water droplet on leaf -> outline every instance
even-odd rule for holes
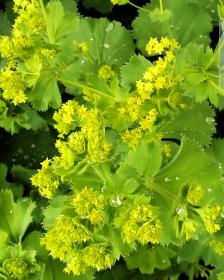
[[[110,45],[106,43],[104,43],[104,48],[109,49],[110,47]]]
[[[205,120],[206,123],[209,124],[209,125],[214,123],[214,119],[210,117],[207,117]]]
[[[171,178],[170,180],[167,176],[164,180],[166,183],[171,181]]]
[[[113,30],[113,23],[110,23],[106,29],[106,32],[109,32]]]
[[[179,215],[180,215],[184,212],[184,208],[183,207],[179,207],[176,209],[176,213]]]

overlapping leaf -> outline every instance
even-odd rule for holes
[[[0,206],[1,212],[0,229],[6,233],[7,233],[12,242],[16,242],[21,241],[29,225],[32,221],[32,213],[35,207],[35,203],[31,201],[31,200],[27,198],[19,200],[16,204],[13,200],[12,192],[8,191],[2,191],[0,194]]]
[[[146,5],[144,8],[149,10],[149,12],[144,11],[140,11],[138,16],[133,23],[133,32],[134,36],[137,40],[137,44],[139,49],[144,52],[146,44],[150,37],[155,37],[159,38],[166,36],[176,39],[183,46],[190,42],[194,41],[194,42],[207,44],[209,41],[209,34],[212,30],[211,19],[210,15],[205,11],[206,10],[197,4],[199,3],[193,3],[192,1],[182,0],[177,1],[173,0],[169,0],[165,1],[164,6],[164,10],[165,11],[161,12],[159,6],[159,1],[155,0],[151,3]]]

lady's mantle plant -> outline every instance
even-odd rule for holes
[[[10,170],[16,184],[5,181],[7,170],[5,165],[0,166],[1,186],[0,201],[2,216],[0,220],[0,279],[90,279],[107,277],[112,272],[97,272],[119,267],[119,261],[124,260],[129,269],[140,269],[139,279],[143,279],[144,274],[150,274],[149,279],[177,279],[182,272],[192,279],[200,275],[212,279],[222,279],[224,272],[224,241],[223,232],[224,202],[223,181],[224,147],[222,139],[212,139],[215,132],[215,109],[222,109],[224,90],[220,86],[219,61],[224,41],[222,37],[214,50],[210,46],[210,33],[218,21],[217,1],[181,0],[155,0],[143,7],[127,1],[112,1],[113,5],[131,4],[140,10],[132,25],[132,30],[127,30],[118,22],[104,18],[96,19],[83,17],[79,14],[72,1],[51,0],[47,3],[35,0],[14,0],[14,19],[12,27],[2,13],[2,19],[5,23],[0,40],[1,67],[0,84],[0,126],[12,134],[23,128],[48,132],[52,125],[57,132],[54,155],[48,150],[39,170],[29,170],[23,167],[15,166]],[[22,198],[21,183],[29,184],[29,177],[33,187],[30,195],[36,203],[30,199]],[[124,269],[117,272],[119,279],[126,279],[128,271]],[[221,0],[218,7],[220,18],[224,5]]]

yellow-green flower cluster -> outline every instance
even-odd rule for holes
[[[64,168],[64,169],[68,169],[72,167],[73,166],[76,159],[76,153],[70,148],[68,143],[66,141],[58,140],[57,140],[55,144],[55,146],[57,149],[59,153],[59,156],[55,156],[53,159],[54,163],[55,163]]]
[[[138,126],[138,128],[127,130],[123,133],[122,132],[121,136],[124,142],[127,142],[130,148],[134,150],[140,142],[142,138],[142,131]]]
[[[171,71],[168,71],[173,62],[175,58],[173,51],[178,47],[178,43],[173,39],[171,40],[166,37],[163,37],[160,42],[155,38],[151,38],[148,43],[146,47],[146,51],[147,51],[149,55],[164,54],[164,57],[159,57],[153,65],[146,70],[143,76],[143,79],[137,81],[136,84],[137,91],[143,102],[151,98],[151,96],[154,91],[158,91],[164,89],[170,89],[175,86],[176,83],[174,78],[169,74],[167,74]]]
[[[197,206],[201,201],[203,197],[204,191],[203,187],[200,185],[192,185],[189,190],[187,195],[187,199],[192,205]]]
[[[185,237],[186,240],[190,240],[196,233],[198,229],[198,225],[200,225],[193,219],[191,219],[186,217],[182,222],[181,229],[181,235]]]
[[[156,121],[158,113],[156,109],[151,109],[139,122],[139,127],[133,129],[127,130],[121,134],[123,141],[127,142],[129,146],[131,149],[135,149],[136,147],[140,142],[146,131],[151,131]]]
[[[75,275],[79,275],[86,272],[87,270],[92,269],[103,270],[111,267],[114,261],[111,254],[110,250],[106,247],[99,244],[94,244],[91,232],[75,218],[60,216],[56,221],[52,228],[46,233],[44,237],[41,241],[41,244],[46,247],[46,249],[50,251],[51,256],[54,258],[58,258],[66,264],[65,272],[69,273],[73,273]]]
[[[27,97],[25,94],[26,85],[22,78],[21,74],[14,70],[12,70],[10,66],[3,68],[0,74],[0,87],[3,91],[2,96],[5,100],[11,100],[14,105],[19,105],[17,104],[23,103],[27,101]]]
[[[71,153],[70,157],[72,157],[72,151],[73,151],[79,154],[85,151],[85,142],[86,144],[89,158],[94,161],[103,160],[107,158],[110,151],[111,145],[107,141],[105,137],[105,130],[101,121],[98,109],[93,109],[87,110],[84,106],[78,105],[78,103],[74,101],[68,101],[67,103],[63,104],[60,110],[54,114],[54,119],[57,122],[55,126],[62,136],[64,134],[68,134],[71,130],[80,129],[80,131],[72,133],[68,136],[68,143],[60,141],[57,142],[56,147],[58,148],[61,155],[65,160],[70,149]],[[69,159],[69,168],[72,162],[72,159]],[[60,161],[58,157],[56,161]],[[65,167],[66,163],[62,165]]]
[[[0,54],[3,58],[16,57],[22,56],[24,53],[24,49],[28,48],[32,46],[33,42],[31,38],[28,38],[21,34],[22,33],[17,32],[14,36],[10,38],[9,36],[2,36],[0,39]]]
[[[166,157],[170,157],[171,155],[171,148],[169,144],[165,143],[163,146],[163,153]]]
[[[224,255],[224,241],[222,241],[213,239],[209,241],[209,245],[212,247],[216,254],[222,256],[220,255]]]
[[[63,137],[74,129],[78,130],[69,134],[66,141],[58,139],[55,145],[59,152],[59,156],[55,156],[51,161],[47,160],[48,165],[42,164],[42,169],[38,170],[38,173],[31,178],[32,184],[38,187],[41,195],[51,199],[59,185],[59,181],[53,170],[56,165],[65,169],[70,169],[74,164],[78,156],[82,155],[85,151],[91,161],[98,161],[105,160],[108,156],[111,146],[107,141],[105,137],[104,128],[100,119],[99,114],[97,109],[92,109],[88,110],[83,106],[74,101],[68,101],[67,103],[63,104],[61,109],[54,114],[54,119],[57,122],[55,126],[60,133],[59,137]],[[95,219],[94,216],[94,210],[92,214],[92,220],[97,219],[98,213],[95,213]]]
[[[81,126],[86,135],[88,153],[91,160],[94,161],[99,161],[107,159],[108,156],[111,149],[111,144],[106,140],[105,135],[105,129],[102,122],[98,109],[91,109],[81,116]]]
[[[143,118],[140,122],[140,126],[142,130],[146,130],[146,129],[150,130],[153,126],[157,118],[158,112],[157,113],[156,109],[153,109],[149,111],[145,117],[146,118]]]
[[[80,52],[84,54],[88,52],[89,51],[89,47],[87,43],[85,42],[80,43],[76,41],[73,41],[73,45],[76,51]]]
[[[100,160],[104,160],[107,158],[111,148],[111,146],[108,142],[105,137],[105,129],[102,122],[98,109],[93,109],[87,110],[87,108],[82,105],[80,105],[76,102],[71,100],[64,104],[63,104],[60,110],[54,114],[54,119],[56,122],[55,127],[60,133],[59,137],[63,137],[64,134],[68,134],[72,130],[78,129],[80,131],[77,131],[68,136],[68,144],[63,143],[59,141],[57,145],[59,149],[60,154],[65,158],[68,156],[63,156],[63,150],[71,149],[71,155],[73,151],[79,153],[84,152],[86,143],[88,154],[91,160],[96,161]]]
[[[162,226],[160,221],[157,216],[158,216],[154,209],[151,205],[139,205],[135,207],[130,211],[129,219],[124,224],[122,227],[122,235],[121,235],[124,242],[129,243],[136,241],[138,241],[143,245],[149,243],[149,242],[154,244],[159,243],[160,239],[160,236],[162,232]]]
[[[222,208],[220,205],[216,204],[216,205],[209,206],[203,209],[198,209],[198,212],[202,219],[204,223],[205,227],[208,232],[212,234],[220,230],[221,226],[219,222],[220,222],[221,212],[222,214]]]
[[[134,97],[129,97],[127,100],[127,106],[125,108],[126,111],[130,116],[132,120],[132,121],[136,121],[140,116],[140,110],[141,106],[143,103],[143,102],[140,97],[136,96]]]
[[[3,267],[4,271],[8,278],[6,279],[22,280],[26,278],[29,274],[29,268],[27,263],[22,259],[19,258],[13,259],[14,258],[5,260]]]
[[[77,112],[78,103],[74,101],[70,100],[68,102],[64,103],[58,111],[54,113],[53,119],[56,121],[56,124],[53,126],[57,129],[60,134],[59,136],[64,136],[62,135],[67,134],[73,129],[75,129],[76,125],[75,119]]]
[[[171,77],[168,71],[167,71],[170,66],[170,64],[167,60],[166,55],[164,58],[160,58],[155,62],[153,66],[149,67],[145,72],[142,80],[137,80],[136,85],[137,91],[143,101],[150,99],[153,92],[156,91],[164,89],[170,89],[174,87],[176,83],[174,78]]]
[[[146,46],[146,50],[148,54],[148,55],[152,56],[157,55],[166,54],[166,57],[171,51],[171,53],[179,47],[177,41],[174,39],[170,39],[166,37],[162,37],[160,41],[156,38],[150,38],[150,39]]]
[[[143,116],[143,106],[146,102],[152,98],[153,92],[157,92],[164,89],[168,90],[174,87],[176,84],[175,78],[173,78],[169,71],[172,66],[172,62],[174,59],[173,51],[178,47],[178,43],[174,39],[170,40],[166,37],[162,38],[160,42],[156,39],[150,39],[146,49],[151,54],[155,53],[164,54],[163,58],[161,57],[150,67],[146,70],[143,76],[143,79],[136,81],[137,95],[131,96],[127,99],[127,104],[122,107],[118,107],[118,112],[120,116],[124,116],[127,113],[130,117],[132,122],[139,121],[140,129],[138,127],[131,130],[128,130],[121,134],[123,140],[129,143],[130,148],[134,149],[139,142],[143,135],[142,131],[151,130],[156,120],[158,113],[156,109],[153,109]],[[166,99],[169,104],[175,107],[182,106],[180,97],[179,99],[173,97],[180,96],[172,92]],[[155,41],[156,45],[154,46]],[[172,100],[175,99],[175,102]]]
[[[98,271],[106,269],[111,268],[114,262],[114,260],[109,249],[99,244],[93,244],[91,245],[86,247],[77,254],[75,258],[68,262],[68,263],[64,271],[68,273],[72,273],[77,276],[81,274],[86,272],[89,269],[95,269]]]
[[[116,74],[111,68],[111,66],[107,65],[102,65],[98,71],[98,74],[99,78],[103,79],[104,80],[109,80],[113,79],[116,75]]]
[[[14,10],[16,14],[17,12],[17,17],[14,24],[14,33],[21,32],[29,36],[33,34],[37,34],[42,31],[45,27],[46,25],[40,5],[38,0],[15,0],[14,3]]]
[[[96,92],[87,88],[83,88],[82,93],[83,91],[83,96],[84,100],[85,100],[91,103],[91,104],[95,104],[100,100],[100,96],[99,95],[95,93]]]
[[[95,191],[91,188],[89,188],[85,187],[83,190],[75,195],[72,203],[74,207],[77,214],[81,216],[81,218],[85,218],[89,219],[91,223],[97,225],[101,224],[104,220],[104,214],[103,209],[105,205],[105,199],[104,195],[99,193],[100,192]]]
[[[32,37],[36,35],[44,29],[46,25],[39,3],[39,1],[35,0],[14,0],[14,10],[17,15],[13,26],[12,35],[10,36],[2,36],[0,40],[0,53],[3,58],[15,57],[19,57],[23,55],[25,50],[33,45],[33,39]]]
[[[41,163],[42,167],[42,169],[38,169],[38,171],[36,174],[31,177],[31,181],[34,186],[38,187],[38,189],[41,195],[49,199],[51,199],[55,193],[59,186],[59,181],[57,177],[53,172],[53,170],[51,166],[50,165],[51,161],[47,159]]]
[[[54,49],[43,48],[43,50],[42,48],[40,52],[41,54],[41,55],[45,57],[50,59],[54,59],[56,56],[56,50]]]
[[[75,248],[76,244],[84,243],[92,239],[91,232],[90,234],[89,230],[75,219],[70,217],[60,216],[56,221],[52,228],[48,230],[44,237],[41,241],[41,244],[46,247],[46,249],[50,251],[52,257],[60,259],[62,261],[66,261],[70,260],[76,255]]]

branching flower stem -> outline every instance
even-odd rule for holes
[[[160,4],[160,8],[161,14],[162,14],[164,10],[163,9],[163,0],[159,0]]]
[[[149,188],[161,195],[164,199],[170,201],[168,202],[173,201],[175,200],[175,195],[167,190],[163,188],[158,184],[151,180],[152,181],[146,181],[145,184],[147,187],[148,188]]]
[[[67,79],[57,78],[57,80],[65,84],[71,85],[76,87],[85,89],[90,90],[96,93],[101,96],[114,100],[114,97],[111,96],[101,91],[88,86],[84,85],[80,83],[68,80]]]
[[[219,57],[221,49],[224,47],[224,37],[223,35],[220,39],[218,44],[217,45],[213,55],[208,63],[205,68],[206,70],[209,69],[209,68],[217,57],[218,55]]]
[[[135,4],[130,1],[128,3],[132,6],[138,9],[139,10],[149,13],[150,12],[149,9],[146,9]]]
[[[48,23],[48,19],[46,10],[45,6],[43,2],[43,0],[39,0],[39,1],[43,15],[45,19],[47,26],[47,30],[49,41],[52,45],[53,44],[55,43],[54,37],[49,27]]]

